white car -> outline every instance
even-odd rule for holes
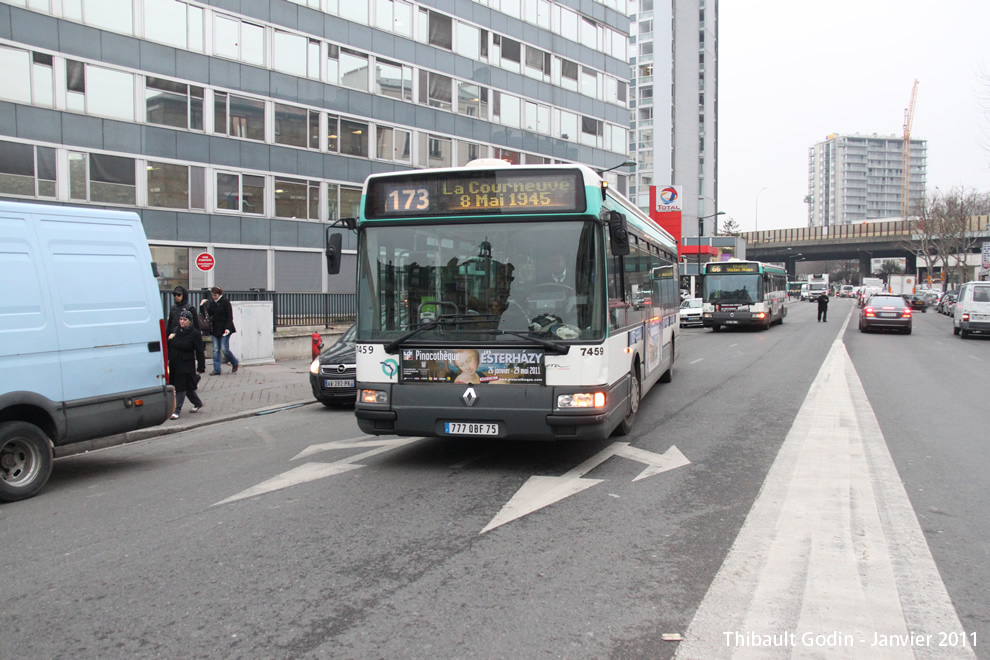
[[[683,327],[690,325],[702,326],[702,304],[703,302],[701,298],[688,298],[681,303],[679,310],[679,318],[680,326]]]

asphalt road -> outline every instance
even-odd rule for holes
[[[311,406],[59,460],[48,486],[37,498],[0,507],[1,567],[5,575],[0,646],[17,657],[670,658],[692,637],[729,655],[744,653],[709,632],[697,639],[705,612],[758,614],[762,580],[744,602],[714,603],[719,584],[743,584],[725,574],[758,525],[776,476],[817,391],[852,302],[834,300],[828,324],[814,322],[814,305],[794,303],[784,324],[765,332],[685,330],[673,384],[657,386],[645,398],[632,435],[599,443],[539,444],[429,439],[365,438],[348,411]],[[961,625],[959,635],[975,633],[979,657],[987,630],[987,480],[980,379],[990,355],[990,341],[953,338],[947,317],[918,314],[913,335],[859,334],[852,324],[841,338],[868,401],[856,403],[858,417],[871,407],[906,493]],[[794,536],[785,515],[767,536]],[[749,648],[755,657],[791,657],[792,647],[769,655]],[[896,584],[910,569],[893,557]],[[927,614],[904,607],[903,622]],[[878,657],[858,650],[844,657]],[[906,649],[921,658],[929,649]],[[822,585],[808,581],[805,594]]]

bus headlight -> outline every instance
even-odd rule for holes
[[[388,396],[386,391],[368,389],[360,390],[360,394],[359,398],[362,403],[377,404],[388,404]]]
[[[557,396],[557,408],[604,408],[606,400],[605,392],[595,392],[593,393],[584,393],[562,394]]]

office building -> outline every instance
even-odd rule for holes
[[[901,217],[903,174],[903,137],[873,134],[869,136],[832,134],[809,149],[808,190],[808,225],[825,227],[880,219]],[[910,139],[910,174],[909,203],[913,212],[914,205],[925,198],[927,140]]]
[[[632,119],[630,151],[637,164],[630,185],[630,198],[642,209],[649,210],[651,187],[678,186],[681,194],[682,236],[713,235],[716,218],[697,219],[717,213],[718,0],[633,0],[630,26],[631,98]]]
[[[324,237],[329,222],[357,215],[363,181],[370,173],[459,165],[480,157],[498,157],[517,163],[578,162],[605,170],[628,159],[628,8],[625,0],[582,1],[572,0],[215,0],[208,2],[168,0],[7,0],[0,9],[0,198],[131,209],[141,214],[166,290],[178,284],[193,288],[215,284],[230,290],[353,291],[354,236],[347,235],[344,275],[330,278],[325,274]],[[215,256],[215,269],[200,272],[194,258],[205,251]],[[626,175],[613,171],[606,174],[622,192]]]

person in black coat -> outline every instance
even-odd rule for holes
[[[818,322],[827,322],[827,315],[829,300],[827,293],[823,292],[817,299],[818,311]]]
[[[200,327],[197,315],[189,300],[188,292],[183,286],[176,286],[173,292],[173,303],[170,309],[166,328],[168,333],[174,333],[179,327],[179,319],[180,313],[184,310],[188,310],[192,315],[192,324],[194,329],[199,330]]]
[[[229,343],[230,335],[236,332],[233,320],[233,315],[231,303],[223,294],[223,289],[215,285],[211,290],[212,301],[202,300],[200,306],[204,306],[211,323],[211,333],[213,340],[213,370],[211,375],[221,375],[221,352],[232,366],[232,373],[236,374],[239,368],[239,361],[229,349]]]
[[[175,389],[176,408],[170,419],[178,419],[184,402],[187,396],[193,405],[191,412],[197,412],[205,405],[197,393],[199,374],[205,372],[205,347],[200,331],[192,327],[194,315],[190,310],[183,310],[179,315],[179,328],[168,335],[168,350],[170,382]]]

